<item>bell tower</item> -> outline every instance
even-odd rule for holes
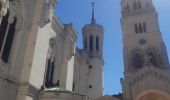
[[[121,0],[121,12],[122,14],[121,21],[123,36],[123,42],[124,64],[124,69],[125,69],[124,73],[124,77],[126,77],[122,80],[124,99],[127,100],[146,100],[148,99],[143,99],[143,97],[150,98],[154,99],[154,95],[159,97],[163,96],[167,96],[163,98],[168,98],[167,100],[169,99],[169,95],[165,94],[170,94],[170,85],[169,87],[170,76],[169,72],[170,70],[169,66],[169,62],[165,45],[163,41],[159,27],[158,20],[158,15],[153,4],[152,0]],[[159,99],[162,100],[164,99]]]
[[[89,24],[87,24],[83,27],[82,32],[83,30],[83,44],[85,52],[90,56],[102,58],[103,52],[103,40],[104,36],[102,35],[104,35],[103,30],[103,26],[100,25],[96,23],[95,15],[94,10],[94,3],[92,3],[92,14],[91,23]]]
[[[104,37],[103,26],[96,23],[95,16],[94,7],[94,3],[92,3],[92,14],[91,23],[84,26],[82,30],[83,34],[83,46],[84,46],[83,50],[87,59],[87,64],[86,69],[88,70],[87,77],[88,86],[87,95],[92,99],[99,97],[103,95],[103,65],[104,67],[103,58],[103,39]]]

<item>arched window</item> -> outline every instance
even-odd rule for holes
[[[133,67],[139,69],[137,68],[142,68],[144,64],[143,55],[139,52],[135,52],[133,55]]]
[[[140,32],[138,30],[138,26],[139,25],[135,24],[135,33],[136,33]]]
[[[143,28],[141,23],[139,23],[139,32],[142,33],[143,33]]]
[[[96,50],[99,51],[99,38],[100,37],[96,36]]]
[[[50,88],[48,87],[53,87],[54,86],[53,79],[54,70],[55,64],[55,59],[54,54],[55,56],[54,51],[54,44],[50,44],[50,47],[48,51],[48,55],[46,64],[46,68],[45,81],[45,87]]]
[[[138,0],[138,8],[141,9],[141,4],[140,0]]]
[[[13,42],[13,40],[15,35],[16,27],[17,19],[15,16],[14,19],[13,23],[11,23],[7,34],[7,38],[6,39],[4,48],[2,56],[2,60],[6,63],[7,63],[10,55],[11,49]]]
[[[146,32],[147,32],[146,23],[143,23],[143,31]]]
[[[8,24],[9,12],[8,10],[7,13],[3,18],[2,16],[2,19],[0,27],[0,51],[1,53],[2,46],[4,39],[5,34],[7,29]]]
[[[92,52],[93,48],[93,37],[94,36],[90,35],[90,49]]]
[[[134,9],[137,9],[137,2],[135,0],[133,5],[134,7]]]
[[[150,51],[149,53],[148,51],[149,62],[150,64],[156,67],[158,66],[158,62],[156,56],[156,54]]]

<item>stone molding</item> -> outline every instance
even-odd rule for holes
[[[168,84],[170,84],[170,77],[168,75],[168,71],[166,72],[161,71],[160,69],[156,68],[153,66],[148,66],[142,69],[143,70],[138,71],[130,78],[129,79],[132,86],[136,86],[134,85],[141,81],[147,77],[152,76],[159,80],[161,80]]]
[[[0,58],[0,78],[2,78],[4,80],[8,81],[10,83],[16,84],[17,85],[18,84],[18,80],[12,76],[8,74],[9,64],[4,63]]]

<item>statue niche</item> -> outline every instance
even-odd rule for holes
[[[157,52],[156,54],[155,50],[148,50],[146,54],[147,54],[148,60],[148,64],[150,65],[154,65],[152,66],[158,67],[159,64],[158,63]]]
[[[47,61],[46,66],[46,70],[45,83],[45,87],[50,88],[48,87],[53,87],[54,86],[53,79],[54,74],[53,76],[54,73],[55,59],[54,44],[50,44],[50,46],[48,50]]]

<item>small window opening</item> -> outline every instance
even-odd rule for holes
[[[99,51],[99,37],[97,35],[96,40],[96,50]]]
[[[90,39],[90,49],[92,52],[93,48],[93,36],[91,34]]]
[[[93,68],[90,64],[89,69]]]
[[[92,85],[89,85],[90,90],[92,87]]]

